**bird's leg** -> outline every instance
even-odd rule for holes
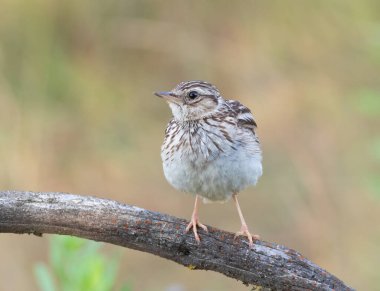
[[[245,236],[247,236],[249,241],[249,246],[252,247],[253,245],[253,239],[259,239],[259,236],[257,235],[252,235],[249,231],[248,227],[246,223],[239,205],[237,198],[237,194],[234,194],[233,197],[238,213],[241,221],[241,229],[235,234],[235,238],[242,235]]]
[[[187,232],[192,228],[193,228],[193,232],[196,240],[199,244],[200,242],[200,238],[197,232],[197,226],[201,227],[204,231],[208,232],[207,228],[205,225],[201,224],[198,218],[198,201],[199,197],[200,196],[196,195],[195,203],[192,215],[191,220],[190,222],[186,228],[186,232]]]

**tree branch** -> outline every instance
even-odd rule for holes
[[[257,240],[251,250],[246,240],[240,238],[234,239],[234,234],[209,227],[209,234],[200,230],[202,242],[197,244],[192,234],[183,234],[187,223],[182,219],[109,200],[87,196],[59,193],[39,193],[16,191],[2,191],[0,195],[0,233],[26,233],[38,235],[45,233],[71,235],[93,240],[105,242],[146,252],[168,259],[193,269],[212,270],[241,281],[246,285],[250,284],[269,288],[273,290],[353,290],[337,278],[305,258],[294,250],[272,243]]]

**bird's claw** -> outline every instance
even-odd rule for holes
[[[260,236],[255,234],[253,235],[250,233],[248,228],[247,225],[242,225],[240,231],[238,231],[235,235],[234,239],[235,239],[239,236],[246,236],[248,239],[249,243],[249,247],[252,248],[253,244],[253,240],[257,240],[260,239]]]
[[[190,222],[187,226],[186,229],[186,233],[190,231],[191,228],[193,228],[193,232],[196,240],[199,245],[200,242],[200,238],[197,232],[197,226],[201,228],[206,232],[208,232],[208,230],[206,226],[199,222],[198,218],[194,217],[193,216]]]

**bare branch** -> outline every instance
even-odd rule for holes
[[[200,230],[202,239],[201,244],[197,244],[192,234],[185,235],[184,231],[187,224],[185,220],[171,216],[119,203],[114,201],[87,196],[59,193],[39,193],[16,191],[2,191],[0,195],[0,233],[31,233],[39,236],[45,233],[71,235],[93,240],[105,242],[146,252],[168,259],[193,269],[212,270],[241,281],[247,285],[263,286],[275,290],[353,290],[337,278],[305,258],[294,250],[272,243],[257,240],[251,250],[246,240],[241,238],[234,239],[234,234],[209,227],[209,233],[205,233]]]

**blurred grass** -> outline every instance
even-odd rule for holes
[[[76,290],[84,291],[89,290],[98,291],[115,290],[130,291],[131,289],[128,285],[124,284],[121,288],[116,288],[116,276],[120,262],[116,257],[110,259],[100,252],[101,243],[81,239],[67,236],[53,236],[50,243],[50,256],[49,265],[42,263],[37,263],[34,268],[35,274],[40,290],[44,291],[65,290],[75,291]]]
[[[380,162],[379,157],[380,95],[380,3],[374,0],[356,1],[233,1],[194,1],[190,2],[166,1],[102,1],[2,0],[0,12],[0,177],[1,187],[45,191],[63,191],[97,195],[188,218],[193,203],[192,198],[177,192],[166,183],[161,170],[160,151],[164,128],[171,115],[167,106],[153,96],[152,91],[169,89],[181,80],[204,79],[215,83],[226,97],[239,99],[253,110],[259,125],[259,132],[264,152],[264,175],[256,188],[245,191],[241,198],[242,207],[251,228],[265,239],[289,245],[357,288],[365,290],[376,290],[380,278],[377,267],[380,256],[380,230],[376,223],[380,209]],[[128,251],[121,268],[136,284],[136,290],[163,290],[176,282],[185,289],[230,290],[244,290],[244,286],[214,274],[189,271],[148,255]],[[1,257],[8,258],[6,267],[0,264],[0,290],[38,288],[29,274],[34,261],[46,256],[45,249],[31,238],[9,236],[2,239]],[[238,229],[238,218],[232,204],[201,206],[202,222],[233,231]],[[17,272],[19,280],[10,283],[6,278]],[[29,244],[34,245],[35,252],[28,252]]]

